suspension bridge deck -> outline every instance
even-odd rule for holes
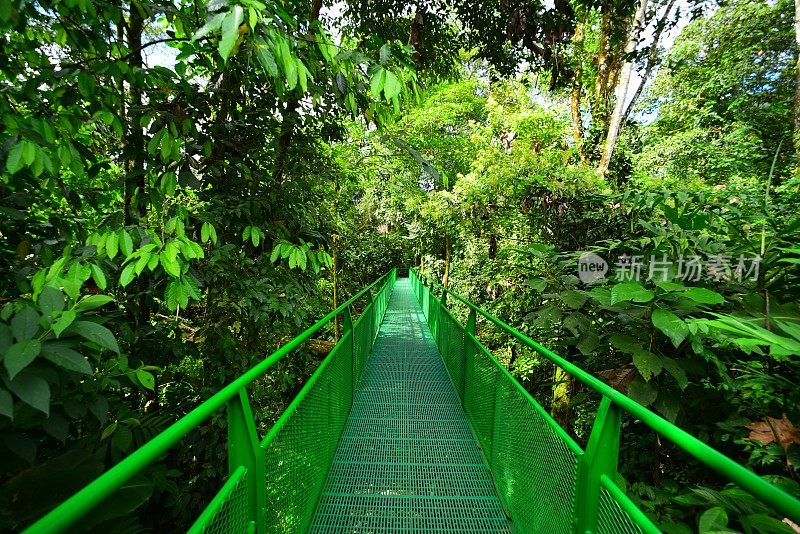
[[[492,478],[419,305],[414,296],[409,278],[397,279],[387,311],[357,389],[351,410],[313,520],[312,533],[472,532],[510,532],[510,523],[496,494]]]

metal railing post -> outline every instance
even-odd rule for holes
[[[351,398],[354,398],[358,377],[356,377],[356,343],[353,329],[352,316],[350,307],[347,307],[342,313],[342,338],[345,338],[349,332],[350,338],[350,348],[351,392]]]
[[[243,389],[227,403],[228,444],[228,456],[229,474],[233,474],[240,466],[245,467],[246,471],[245,477],[247,490],[248,504],[249,532],[266,533],[265,501],[266,497],[265,474],[265,458],[260,446],[252,412],[246,389]]]
[[[462,368],[460,390],[462,401],[462,405],[466,406],[465,394],[467,369],[468,362],[473,356],[472,344],[473,342],[472,338],[477,339],[477,330],[476,326],[477,322],[477,315],[474,309],[470,309],[468,318],[465,329],[462,352]]]
[[[446,305],[448,292],[445,288],[439,301],[439,309],[437,325],[438,332],[437,333],[437,339],[440,349],[449,349],[449,346],[445,346],[445,334],[444,329],[442,326],[446,316],[447,307]]]
[[[595,422],[592,428],[586,450],[579,460],[574,512],[575,534],[583,534],[596,532],[597,527],[601,486],[601,476],[605,475],[613,480],[617,470],[619,451],[621,427],[621,410],[606,397],[603,397],[598,410]]]
[[[375,329],[375,311],[374,300],[372,294],[372,290],[366,292],[367,301],[367,305],[364,311],[369,310],[369,314],[368,319],[370,331],[370,335],[369,339],[370,343],[369,347],[372,348],[376,334]]]

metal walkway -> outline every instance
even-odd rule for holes
[[[490,474],[421,310],[414,296],[409,278],[398,279],[371,355],[367,362],[313,521],[312,533],[470,532],[510,532],[510,524],[498,498]]]

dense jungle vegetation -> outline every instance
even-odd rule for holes
[[[800,496],[800,173],[800,28],[795,4],[787,0],[567,0],[543,1],[233,0],[0,0],[0,360],[0,531],[22,529],[391,267],[416,267],[780,486]],[[624,420],[620,467],[628,493],[667,533],[710,532],[782,533],[800,532],[635,421]],[[227,472],[223,415],[196,431],[92,519],[97,532],[173,531],[190,525]],[[582,444],[586,441],[598,399],[540,358],[484,325],[479,325],[487,342],[512,373]],[[320,362],[333,328],[261,382],[253,402],[266,429]],[[606,277],[586,282],[577,261],[588,250],[608,262]]]

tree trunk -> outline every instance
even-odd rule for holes
[[[286,102],[286,106],[282,114],[281,130],[277,140],[275,160],[275,164],[272,178],[274,183],[278,183],[282,181],[285,170],[289,150],[295,130],[300,118],[298,111],[300,100],[296,95]],[[307,38],[312,42],[314,41],[313,30],[312,26],[314,22],[318,21],[322,5],[322,0],[313,0],[311,6],[309,21],[309,26]]]
[[[563,428],[568,429],[571,417],[571,412],[570,407],[571,399],[570,390],[571,392],[572,376],[556,365],[553,376],[553,395],[551,403],[551,415]]]
[[[795,0],[795,29],[797,61],[796,72],[796,83],[794,92],[793,111],[793,138],[797,161],[798,168],[800,168],[800,0]]]
[[[426,7],[423,5],[418,7],[415,16],[410,26],[408,44],[414,47],[414,51],[411,58],[416,62],[419,62],[421,58],[421,34],[425,21]]]
[[[449,276],[450,272],[451,252],[451,237],[447,235],[445,245],[445,263],[443,279],[442,284],[445,288],[448,288]]]
[[[117,88],[119,93],[119,119],[127,131],[126,108],[127,101],[125,87],[125,80],[123,76],[120,76],[118,82]],[[118,0],[115,6],[119,7],[121,12],[120,19],[116,26],[117,36],[117,44],[120,51],[125,50],[125,33],[126,21],[124,16],[122,13],[122,7],[121,2]]]
[[[124,147],[125,161],[124,216],[126,225],[139,220],[144,214],[142,199],[145,187],[144,158],[145,151],[143,134],[140,122],[142,113],[142,91],[139,80],[143,66],[142,51],[142,35],[144,24],[144,14],[141,6],[137,0],[132,0],[130,4],[130,12],[128,26],[128,32],[129,66],[130,70],[128,104],[128,126],[125,133]]]
[[[608,172],[609,163],[615,148],[621,128],[628,88],[633,68],[633,62],[630,58],[636,47],[649,0],[640,0],[639,6],[633,19],[624,51],[625,59],[619,77],[615,106],[609,123],[604,150],[597,169],[604,175]]]
[[[125,115],[120,117],[127,119],[123,142],[124,180],[124,204],[123,215],[124,225],[136,224],[146,217],[145,186],[145,158],[146,154],[144,134],[141,125],[141,118],[143,114],[142,70],[144,66],[142,54],[142,38],[146,13],[138,0],[131,0],[129,4],[129,19],[127,25],[127,47],[129,52],[128,63],[129,69],[127,103],[122,105],[121,109],[126,111]],[[149,282],[145,277],[140,277],[128,288],[131,292],[126,311],[127,320],[135,333],[148,323],[152,301],[148,290]],[[158,399],[152,390],[147,402],[158,404]]]
[[[296,126],[300,116],[297,112],[299,105],[299,100],[294,98],[287,102],[282,114],[281,130],[277,140],[275,160],[275,165],[272,178],[274,183],[280,183],[283,179],[288,153]]]
[[[582,68],[582,55],[585,34],[583,22],[578,22],[573,39],[578,57],[578,64],[573,77],[570,104],[573,130],[573,134],[581,163],[586,164],[587,158],[584,143],[584,139],[583,124],[581,110],[581,98],[583,71]]]
[[[623,116],[622,122],[623,126],[627,121],[644,88],[647,81],[651,75],[658,61],[658,46],[660,42],[660,38],[666,28],[667,20],[677,0],[669,0],[662,15],[660,20],[657,22],[655,30],[653,34],[653,41],[649,51],[647,63],[644,71],[641,77],[642,79],[629,103],[627,108]]]
[[[610,74],[610,58],[611,34],[613,30],[611,12],[611,3],[607,0],[601,5],[602,12],[600,30],[600,39],[598,48],[597,65],[597,76],[595,82],[594,100],[592,112],[592,123],[603,125],[607,121],[608,111],[608,82]]]

